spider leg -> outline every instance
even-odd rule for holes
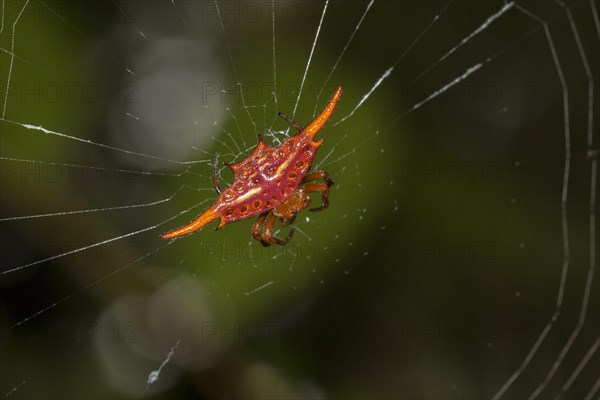
[[[283,227],[287,226],[293,222],[296,218],[296,213],[294,213],[294,215],[289,219],[281,219],[281,223]]]
[[[274,245],[272,244],[284,245],[288,243],[291,239],[296,229],[291,230],[285,239],[280,239],[273,236],[273,227],[277,217],[274,214],[269,215],[265,224],[264,229],[261,240],[261,243],[265,246]]]
[[[306,175],[302,180],[300,184],[319,179],[324,179],[328,187],[332,186],[334,182],[335,181],[331,180],[328,172],[324,170],[319,170]]]
[[[252,235],[257,241],[261,241],[262,243],[262,240],[260,232],[264,221],[270,211],[267,211],[267,212],[260,214],[253,225],[252,230]]]
[[[213,165],[213,186],[215,190],[219,196],[221,194],[221,190],[219,187],[219,177],[218,160],[218,156],[216,156]]]
[[[329,203],[328,197],[329,195],[329,189],[327,185],[322,183],[316,184],[308,184],[303,187],[303,190],[309,193],[320,192],[322,196],[323,201],[321,206],[316,208],[312,208],[309,210],[315,212],[320,211],[328,207]]]
[[[284,113],[278,112],[278,115],[286,121],[300,132],[304,130],[304,129],[301,125],[294,121]]]

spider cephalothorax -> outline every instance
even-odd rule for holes
[[[329,186],[333,184],[327,172],[322,170],[307,174],[317,150],[323,140],[313,141],[314,137],[329,119],[341,95],[343,87],[339,86],[322,112],[305,129],[282,113],[278,114],[300,132],[296,135],[291,137],[275,148],[267,146],[259,135],[258,145],[246,159],[236,164],[226,164],[234,173],[233,183],[222,192],[218,185],[218,169],[215,163],[214,187],[219,195],[215,203],[189,224],[163,235],[164,240],[179,237],[196,231],[218,218],[220,222],[217,229],[229,223],[259,215],[252,229],[252,235],[264,245],[285,244],[290,240],[294,232],[293,228],[284,240],[273,237],[273,225],[278,217],[284,226],[290,224],[297,213],[307,207],[310,202],[309,193],[317,192],[321,193],[323,201],[321,206],[310,210],[319,211],[328,207]],[[308,183],[322,178],[326,183]]]

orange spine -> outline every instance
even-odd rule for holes
[[[212,207],[204,212],[200,215],[194,220],[188,224],[182,227],[167,233],[161,236],[162,239],[170,239],[183,236],[194,232],[204,227],[204,226],[218,218],[219,218],[219,215],[215,213]],[[219,227],[222,225],[220,223]]]
[[[332,96],[329,102],[320,115],[315,118],[302,132],[308,134],[312,139],[318,133],[321,128],[325,125],[332,114],[338,102],[342,92],[342,86],[340,85],[336,90]]]

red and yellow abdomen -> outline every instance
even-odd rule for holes
[[[317,149],[321,142],[314,142],[310,136],[301,133],[288,139],[277,148],[271,148],[260,142],[252,155],[239,164],[229,166],[234,172],[234,183],[221,193],[214,206],[214,212],[222,218],[219,227],[225,224],[252,217],[267,211],[278,205],[288,196],[293,193],[309,169]]]

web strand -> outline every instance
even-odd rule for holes
[[[341,52],[330,71],[317,95],[313,112],[313,116],[317,116],[317,106],[324,89],[330,81],[331,77],[335,71],[337,67],[350,45],[354,37],[359,30],[361,25],[367,14],[373,5],[375,0],[370,0],[365,9],[361,17],[347,41]]]
[[[43,5],[47,9],[56,16],[67,25],[91,43],[93,43],[93,40],[74,25],[66,19],[65,20],[64,16],[57,12],[51,7],[47,5],[44,1],[39,0],[39,3]],[[106,57],[110,59],[113,62],[118,65],[131,76],[136,76],[130,67],[124,65],[113,58],[111,54],[101,49],[100,49]]]
[[[172,217],[157,224],[131,232],[98,242],[85,246],[68,251],[42,259],[17,267],[10,268],[4,271],[0,272],[0,276],[23,270],[31,267],[37,265],[44,263],[74,254],[120,240],[143,233],[148,231],[153,230],[169,221],[174,219],[179,215],[191,211],[206,202],[205,200],[183,211],[177,215]]]
[[[577,338],[586,321],[587,311],[595,267],[594,255],[595,251],[595,241],[590,243],[590,262],[578,321],[576,325],[552,367],[548,372],[543,382],[538,386],[530,397],[531,400],[537,398],[546,387],[553,377]],[[567,14],[570,24],[588,80],[588,140],[591,140],[591,131],[593,123],[593,93],[594,89],[593,80],[585,52],[582,46],[578,31],[573,19],[570,9],[566,7],[562,1],[558,0],[557,3],[564,9]],[[595,191],[595,184],[592,179],[590,190],[591,188],[592,197],[590,207],[590,239],[593,239],[595,222],[593,218],[594,210],[593,198]],[[563,218],[565,221],[565,235],[569,235],[566,231],[566,195],[567,187],[563,191]],[[557,303],[557,309],[561,307],[564,293],[564,286],[559,295],[559,299]],[[565,148],[569,150],[565,160],[570,160],[570,138],[566,143]],[[568,96],[565,100],[567,104],[565,108],[565,115],[569,115],[568,114]],[[565,164],[566,175],[568,171],[567,167],[571,164]],[[564,76],[561,75],[561,83],[564,83]],[[568,188],[568,174],[565,179]],[[565,128],[565,132],[568,132],[568,124]],[[594,174],[592,168],[591,174],[592,178]],[[566,271],[564,274],[566,279]],[[566,243],[568,247],[568,241]]]
[[[452,2],[451,0],[433,19],[400,57],[395,62],[391,67],[387,69],[349,114],[345,116],[334,124],[335,126],[349,118],[362,106],[375,90],[388,77],[389,77],[396,66],[433,25],[446,10]],[[484,31],[495,21],[511,9],[514,3],[510,2],[502,7],[498,12],[487,18],[485,22],[464,38],[455,46],[442,56],[434,63],[415,78],[411,83],[415,83],[431,70],[441,63],[457,50],[468,42],[480,33]],[[476,65],[468,69],[463,76],[465,78],[480,67]],[[456,80],[447,85],[448,88],[463,80],[459,77],[457,82]],[[434,98],[441,93],[434,94],[429,98]],[[414,106],[414,109],[419,108]]]
[[[539,384],[535,382],[533,391],[530,395],[530,399],[538,398],[560,376],[568,377],[556,397],[558,399],[575,385],[580,383],[583,371],[590,368],[591,362],[598,354],[600,339],[595,336],[590,340],[595,340],[591,345],[584,343],[586,353],[576,360],[575,368],[568,370],[566,375],[558,374],[559,368],[572,368],[567,357],[574,346],[583,340],[582,330],[589,325],[592,305],[591,300],[594,288],[593,284],[596,260],[596,230],[597,152],[594,141],[594,84],[592,68],[588,60],[580,34],[586,31],[579,30],[570,8],[560,0],[556,0],[568,20],[587,77],[587,124],[585,130],[587,145],[587,159],[590,164],[590,180],[589,215],[586,208],[585,216],[589,218],[589,263],[582,292],[567,292],[567,283],[574,279],[569,275],[569,269],[577,270],[576,260],[581,258],[571,254],[572,248],[574,254],[577,247],[575,240],[571,245],[569,234],[577,226],[576,222],[569,225],[570,210],[577,202],[569,188],[572,179],[571,172],[576,176],[575,163],[571,164],[572,151],[571,144],[571,128],[573,132],[573,144],[577,134],[574,109],[569,110],[569,102],[577,104],[574,92],[569,96],[567,81],[561,60],[566,68],[566,60],[559,51],[560,47],[554,26],[550,29],[550,19],[543,19],[527,9],[518,1],[512,2],[504,1],[504,5],[491,11],[487,11],[483,18],[477,20],[477,28],[453,43],[449,50],[445,47],[435,55],[443,54],[435,62],[418,71],[413,82],[426,78],[435,69],[449,64],[450,60],[458,57],[458,49],[477,38],[485,38],[481,33],[488,30],[492,25],[498,24],[509,11],[515,9],[514,14],[523,14],[535,21],[537,25],[535,29],[519,37],[514,43],[498,51],[487,47],[485,51],[497,51],[490,56],[480,55],[472,62],[462,65],[456,74],[436,85],[436,90],[421,97],[405,110],[395,110],[401,114],[384,115],[384,120],[369,126],[366,132],[355,132],[349,129],[343,131],[333,140],[326,142],[312,168],[318,169],[332,165],[341,165],[339,172],[341,185],[353,185],[360,194],[339,202],[343,206],[351,205],[357,209],[343,214],[320,214],[314,218],[312,214],[300,215],[292,227],[298,231],[298,239],[321,251],[323,247],[314,231],[330,229],[329,223],[337,221],[344,222],[353,218],[360,219],[362,232],[367,234],[382,233],[386,225],[381,225],[381,231],[377,230],[378,216],[373,216],[369,195],[362,187],[370,177],[363,177],[372,166],[364,163],[363,158],[378,157],[384,150],[383,145],[380,154],[374,147],[378,142],[374,139],[383,140],[391,131],[390,126],[413,111],[426,109],[424,105],[447,94],[451,89],[463,86],[467,80],[485,73],[489,68],[484,68],[503,55],[512,55],[513,44],[530,36],[532,32],[544,30],[545,42],[540,46],[548,46],[558,78],[563,96],[562,100],[564,124],[558,129],[549,133],[554,134],[560,131],[564,139],[564,161],[561,172],[560,216],[556,220],[560,219],[563,261],[555,300],[552,294],[554,309],[548,320],[543,316],[545,324],[540,333],[536,333],[535,341],[523,359],[519,358],[520,364],[496,393],[494,399],[507,398],[507,392],[518,379],[524,380],[524,373],[535,364],[534,358],[539,358],[546,341],[559,328],[553,328],[564,311],[562,306],[577,296],[582,295],[577,322],[565,343],[560,342],[557,346],[558,355],[553,361],[552,365],[544,366],[543,379]],[[147,171],[137,171],[132,169],[79,164],[55,161],[43,161],[31,159],[15,158],[0,154],[0,160],[43,165],[64,166],[68,167],[113,172],[121,174],[138,174],[155,178],[168,179],[168,183],[177,182],[181,178],[196,176],[206,178],[204,175],[193,172],[193,167],[198,164],[210,165],[220,159],[231,157],[239,160],[252,150],[255,142],[248,139],[254,136],[243,129],[244,122],[247,116],[256,132],[261,118],[254,114],[262,112],[266,127],[272,114],[275,122],[275,114],[270,108],[278,106],[277,90],[273,89],[269,101],[264,104],[253,104],[249,99],[247,88],[241,80],[244,65],[242,56],[237,51],[239,44],[227,28],[226,15],[215,0],[216,10],[227,50],[225,62],[229,59],[236,82],[234,86],[240,90],[243,110],[226,108],[226,123],[211,116],[218,134],[211,138],[214,149],[207,147],[193,147],[203,159],[187,160],[176,160],[154,155],[141,153],[81,138],[64,133],[60,126],[49,129],[45,120],[17,122],[5,117],[11,80],[18,75],[18,68],[26,65],[41,70],[37,64],[15,55],[15,43],[20,46],[22,42],[19,37],[15,40],[15,31],[21,32],[22,26],[17,25],[25,9],[33,4],[27,0],[13,24],[5,22],[4,1],[2,1],[2,18],[0,28],[0,33],[7,32],[10,36],[12,27],[12,44],[10,49],[0,49],[10,60],[2,113],[1,124],[12,124],[28,133],[32,133],[32,143],[41,137],[38,133],[56,138],[57,142],[63,139],[71,141],[85,150],[91,147],[99,147],[112,154],[126,154],[133,157],[140,157],[177,165],[181,165],[176,173]],[[127,200],[116,206],[105,207],[99,206],[76,210],[64,210],[48,213],[36,214],[28,210],[25,215],[0,218],[0,222],[31,220],[43,221],[89,213],[107,213],[137,209],[143,209],[165,204],[172,205],[171,217],[156,224],[127,232],[89,245],[83,246],[26,264],[16,266],[0,273],[0,277],[21,270],[99,247],[133,236],[138,237],[204,205],[209,199],[201,201],[182,211],[173,199],[178,198],[186,191],[194,194],[214,190],[206,185],[197,188],[181,184],[177,190],[156,196],[131,203]],[[254,301],[254,297],[268,296],[286,285],[295,291],[301,286],[300,274],[303,267],[319,260],[313,255],[299,254],[287,259],[285,252],[279,252],[274,255],[269,254],[269,262],[279,261],[286,264],[284,270],[289,271],[286,282],[277,271],[266,274],[264,265],[260,262],[236,263],[232,270],[237,283],[244,272],[241,267],[251,266],[253,273],[263,273],[268,277],[246,282],[242,285],[232,285],[226,289],[228,298],[230,293],[245,300]],[[366,82],[370,86],[351,110],[332,125],[336,126],[345,121],[354,123],[359,110],[367,114],[370,101],[375,101],[375,92],[393,84],[390,77],[399,70],[398,65],[408,55],[421,49],[421,41],[446,15],[446,11],[455,1],[451,0],[432,18],[428,14],[424,28],[415,33],[409,45],[400,55],[392,54],[390,59],[395,61],[390,65],[387,59],[381,68],[378,77],[374,76]],[[149,264],[161,259],[153,259],[168,246],[178,243],[174,241],[166,241],[159,244],[151,242],[143,244],[150,247],[144,250],[143,255],[90,283],[86,282],[58,300],[45,303],[25,318],[20,317],[0,332],[4,334],[24,325],[44,314],[74,300],[78,296],[116,276],[134,265],[141,265],[143,260],[148,259]],[[372,14],[371,10],[384,4],[371,0],[360,5],[361,16],[354,24],[354,28],[349,36],[344,38],[337,46],[341,49],[323,84],[319,88],[317,98],[324,92],[334,73],[345,67],[344,61],[353,56],[353,43],[369,34],[363,23]],[[315,13],[315,20],[310,21],[310,30],[315,33],[304,44],[305,48],[312,42],[309,55],[304,68],[292,116],[297,112],[309,74],[320,60],[314,59],[316,46],[328,38],[320,37],[329,3],[328,0]],[[265,26],[266,32],[271,29],[271,37],[259,46],[266,50],[272,50],[272,74],[275,86],[284,74],[281,70],[283,63],[276,63],[276,44],[281,48],[290,44],[276,35],[285,30],[279,28],[280,20],[276,20],[276,4],[274,0],[271,4],[271,24]],[[327,303],[330,307],[329,315],[334,317],[335,322],[333,327],[342,339],[343,346],[351,347],[357,344],[351,327],[346,322],[348,317],[339,313],[335,296],[331,296],[325,284],[328,280],[319,278],[314,281],[320,283],[324,289],[327,296]],[[168,347],[161,352],[162,364],[161,359],[144,371],[142,379],[146,379],[146,391],[159,379],[164,368],[176,367],[175,352],[179,355],[181,338],[166,343],[172,345],[167,354]],[[365,263],[366,258],[378,253],[378,247],[373,246],[354,250],[357,256],[353,259],[336,260],[336,267],[342,265],[346,275],[357,266]],[[180,7],[181,3],[171,0],[171,4],[166,3],[169,17],[179,22],[189,36],[193,34],[190,29],[194,21],[193,16],[185,13],[185,8]],[[60,356],[55,356],[48,363],[46,358],[37,362],[42,368],[33,368],[25,379],[13,382],[6,396],[14,396],[16,392],[26,385],[31,385],[36,375],[40,375]],[[201,271],[205,264],[199,265],[195,254],[188,257],[186,253],[180,253],[179,266],[196,270],[192,277],[201,281],[213,272]],[[152,28],[147,31],[151,36],[151,41],[139,27],[151,27],[137,24],[115,0],[113,4],[135,29],[130,31],[130,35],[140,42],[138,35],[148,43],[159,38],[154,36]],[[320,233],[321,237],[329,237],[334,243],[347,245],[352,251],[349,231],[333,231],[329,234]],[[89,41],[91,45],[96,46],[92,39],[63,16],[48,6],[43,2],[39,3],[59,17],[59,23],[64,24]],[[393,215],[398,209],[399,197],[391,191],[387,200],[391,206],[384,218],[397,218],[399,214]],[[595,1],[590,0],[589,5],[597,35],[600,40],[600,26]],[[114,55],[104,51],[102,56],[124,69],[131,75],[136,76],[131,70],[116,60]],[[600,379],[590,387],[586,398],[595,398],[600,387]],[[287,132],[266,132],[277,143],[281,143],[281,139],[288,136]],[[402,276],[401,272],[377,264],[377,270],[396,276]],[[215,269],[228,270],[229,266],[224,259]],[[125,113],[130,120],[140,121],[140,116],[130,113]],[[354,289],[362,288],[365,282],[354,282]],[[581,154],[573,147],[573,161]],[[276,235],[291,227],[276,228]],[[378,176],[382,181],[378,188],[385,187],[384,176]],[[201,238],[198,242],[200,246],[210,242]],[[314,268],[315,277],[325,271]],[[264,66],[268,69],[270,64],[267,55]],[[18,46],[16,53],[26,55],[30,53],[20,51]],[[86,317],[92,315],[90,311],[80,314]],[[187,273],[185,268],[174,273]],[[387,238],[383,237],[380,243],[386,243]],[[211,277],[213,286],[218,280]],[[219,28],[216,28],[215,37],[219,35]],[[161,198],[166,194],[173,192],[169,197]],[[256,244],[250,237],[248,243]],[[588,2],[582,3],[588,10]],[[16,58],[16,63],[13,72],[13,62]],[[240,43],[248,43],[245,38]],[[572,235],[577,239],[581,235]],[[314,106],[316,111],[319,101]],[[385,156],[389,155],[386,147]],[[8,107],[9,115],[12,108]],[[156,384],[152,389],[159,388]],[[572,257],[574,262],[570,267]],[[227,169],[223,167],[220,172]]]
[[[182,185],[170,196],[166,198],[146,203],[139,203],[128,205],[117,206],[69,211],[61,211],[52,213],[25,215],[27,216],[6,217],[0,218],[0,222],[7,221],[25,220],[41,218],[66,216],[70,215],[91,213],[111,211],[140,208],[149,207],[169,202],[179,193],[184,189],[188,189],[196,192],[210,189],[197,189],[186,185]]]
[[[111,150],[134,156],[142,157],[175,164],[186,165],[206,162],[204,160],[190,161],[178,161],[152,155],[145,154],[104,144],[58,132],[45,128],[42,126],[17,122],[8,119],[0,118],[0,121],[6,122],[30,130],[41,132],[45,134],[52,135],[63,138]]]
[[[597,338],[596,340],[590,348],[586,353],[571,375],[562,387],[560,393],[554,399],[560,399],[562,395],[568,391],[581,372],[586,366],[597,350],[600,345],[600,338]]]
[[[236,85],[239,87],[243,107],[246,113],[254,128],[255,132],[258,132],[258,128],[255,122],[250,114],[249,109],[246,104],[245,99],[242,83],[240,81],[238,72],[233,57],[231,49],[220,10],[217,1],[215,0],[214,4],[217,12],[222,32],[224,36],[227,49],[229,57],[232,67],[236,81]],[[245,140],[243,145],[246,146]]]
[[[169,242],[162,245],[149,252],[133,261],[122,266],[87,285],[84,286],[80,289],[64,297],[32,314],[28,317],[23,319],[2,331],[0,331],[0,335],[16,328],[26,323],[63,303],[99,284],[115,276],[126,269],[163,249],[164,247],[168,246],[173,242]]]
[[[292,115],[292,119],[294,119],[300,100],[305,82],[317,43],[323,23],[329,2],[329,0],[326,0],[321,15],[320,19],[312,45],[301,82],[295,105],[293,109]]]
[[[543,26],[547,42],[551,52],[556,70],[562,87],[563,99],[564,136],[565,146],[565,157],[562,188],[561,203],[561,212],[563,247],[563,263],[555,310],[544,328],[522,363],[494,396],[494,400],[501,398],[505,392],[523,372],[525,370],[556,322],[560,316],[560,310],[562,305],[564,292],[568,274],[570,255],[568,228],[567,205],[567,198],[569,183],[570,161],[571,157],[570,138],[569,109],[569,96],[567,87],[563,72],[550,31],[546,22],[520,5],[516,5],[516,9],[533,19]],[[558,364],[556,362],[544,381],[531,395],[530,399],[536,398],[547,383],[560,363],[562,356],[559,356]],[[563,348],[563,354],[570,346],[567,341],[567,347]]]
[[[12,73],[14,61],[15,44],[15,40],[16,26],[29,2],[29,0],[27,0],[21,9],[15,21],[12,26],[11,37],[11,48],[10,53],[11,55],[9,64],[8,75],[5,92],[4,101],[2,112],[2,118],[4,118],[6,114],[6,109],[7,107],[9,90],[11,82]],[[1,33],[4,27],[4,1],[3,1],[2,28]]]

